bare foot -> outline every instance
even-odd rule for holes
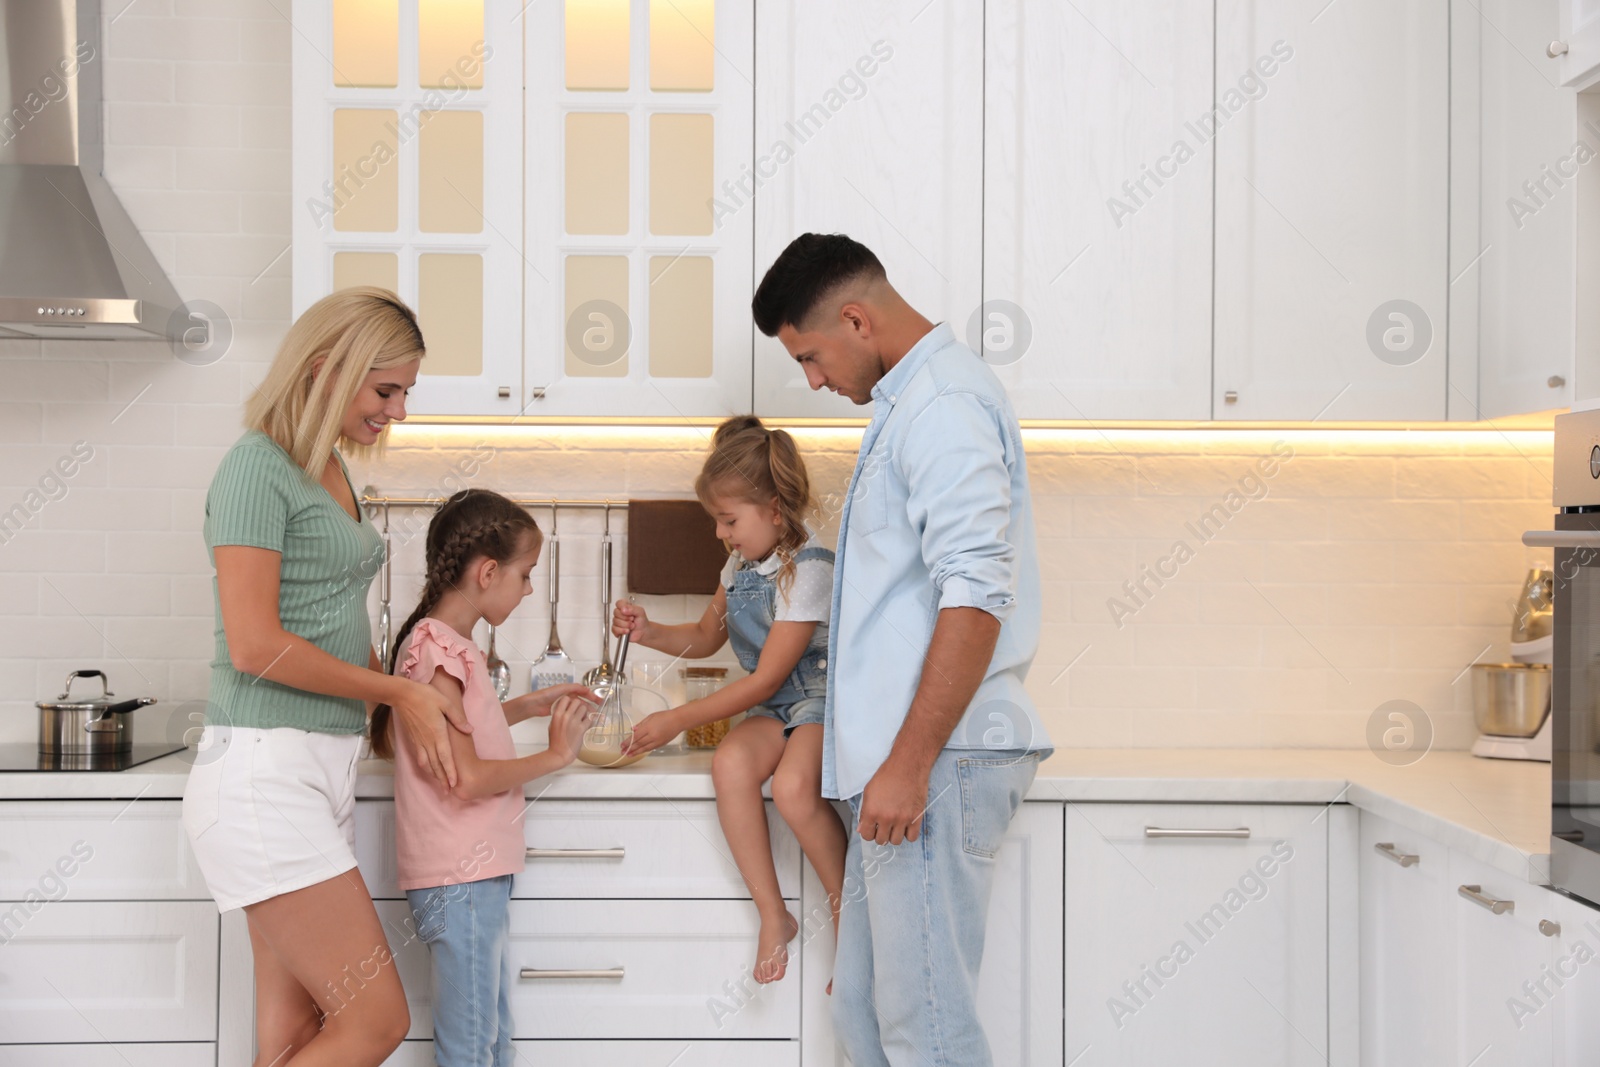
[[[799,928],[795,919],[786,910],[781,913],[781,920],[776,921],[762,920],[758,937],[758,954],[753,976],[758,983],[765,984],[784,978],[788,961],[787,944],[797,935]]]

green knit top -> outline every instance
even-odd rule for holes
[[[369,666],[372,645],[366,603],[369,586],[383,560],[383,542],[369,521],[353,519],[318,481],[308,476],[270,436],[253,430],[241,438],[224,457],[209,487],[205,506],[204,537],[214,569],[217,546],[249,546],[281,553],[278,614],[283,628],[352,665]],[[290,727],[323,733],[352,734],[364,731],[367,716],[364,701],[309,692],[274,682],[270,666],[261,677],[241,673],[231,663],[214,577],[215,637],[207,719],[213,724],[260,728]],[[335,452],[348,483],[349,476],[342,457]]]

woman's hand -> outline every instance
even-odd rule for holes
[[[575,760],[585,732],[594,725],[599,710],[593,705],[575,696],[566,695],[559,698],[555,701],[550,713],[549,736],[549,750],[568,764]]]
[[[464,733],[471,733],[471,727],[459,700],[453,700],[431,685],[396,677],[398,691],[389,703],[417,757],[437,779],[453,789],[458,781],[457,771],[451,749],[449,730],[452,726]]]
[[[565,683],[533,691],[507,703],[520,704],[528,717],[548,716],[552,714],[552,709],[562,698],[573,697],[599,705],[603,699],[587,686],[577,683]]]
[[[623,751],[625,755],[643,754],[654,750],[669,742],[683,730],[672,711],[661,711],[647,716],[636,724],[624,742]]]
[[[651,624],[643,608],[636,603],[628,600],[618,600],[614,610],[611,631],[615,637],[630,633],[635,644],[650,645],[647,636]]]

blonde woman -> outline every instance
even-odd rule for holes
[[[291,327],[266,377],[246,406],[247,433],[224,456],[207,494],[204,533],[215,570],[216,632],[206,731],[184,793],[183,816],[195,856],[221,911],[244,908],[255,958],[257,1065],[378,1065],[397,1047],[410,1026],[407,1008],[385,936],[353,855],[354,786],[359,748],[371,705],[388,703],[421,765],[443,781],[456,784],[447,719],[470,731],[462,715],[434,687],[386,674],[371,645],[366,592],[382,558],[382,541],[361,513],[338,446],[361,453],[380,444],[390,422],[406,418],[406,394],[416,380],[425,345],[413,312],[390,291],[354,287],[334,293],[309,308]]]

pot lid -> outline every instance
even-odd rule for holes
[[[108,679],[102,671],[95,669],[82,669],[71,672],[66,679],[62,694],[54,700],[44,700],[36,702],[36,707],[42,710],[73,711],[100,711],[111,705],[114,694],[108,687]],[[101,693],[99,697],[87,699],[80,698],[75,700],[71,698],[71,685],[76,678],[99,677],[101,685]]]

